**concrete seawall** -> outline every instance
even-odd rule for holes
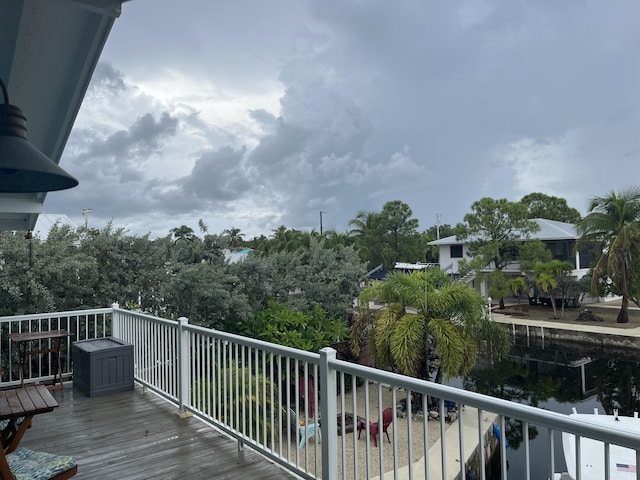
[[[492,317],[495,322],[504,324],[508,331],[515,336],[524,337],[543,341],[572,343],[601,348],[630,349],[640,351],[640,327],[626,328],[600,325],[596,322],[573,323],[563,323],[559,320],[547,321],[513,317],[493,312]]]
[[[490,462],[498,447],[498,441],[493,433],[493,423],[498,420],[498,416],[490,412],[484,412],[479,427],[478,409],[466,406],[462,415],[447,427],[444,437],[444,443],[446,463],[444,467],[447,475],[443,475],[442,454],[442,438],[432,445],[428,452],[429,459],[427,479],[450,480],[459,480],[463,477],[460,472],[461,465],[460,452],[460,436],[461,432],[464,439],[464,466],[466,472],[469,468],[476,473],[485,466],[480,467],[480,459],[478,431],[481,427],[483,434],[483,446],[485,450],[485,462]],[[398,469],[397,480],[425,480],[425,457],[412,464],[412,470],[410,475],[409,465]],[[396,478],[393,471],[384,473],[384,480]],[[374,477],[373,480],[381,480],[380,477]]]

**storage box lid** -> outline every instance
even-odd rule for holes
[[[79,347],[86,351],[96,351],[108,349],[120,346],[126,343],[110,338],[97,338],[99,339],[82,340],[84,341],[74,342]]]

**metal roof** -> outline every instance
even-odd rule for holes
[[[576,226],[572,224],[548,219],[537,218],[531,220],[536,222],[540,228],[537,232],[533,232],[526,238],[533,240],[551,241],[554,240],[569,240],[581,237],[577,232]],[[461,245],[469,243],[469,239],[461,240],[457,239],[455,235],[429,242],[428,245]],[[525,240],[524,235],[521,240]]]
[[[100,55],[115,19],[120,15],[123,0],[0,0],[0,77],[7,86],[10,103],[20,108],[27,118],[27,137],[29,142],[58,164]],[[20,194],[0,193],[0,231],[15,230],[33,230],[47,193]]]

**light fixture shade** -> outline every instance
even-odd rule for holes
[[[77,186],[79,182],[26,140],[26,118],[18,107],[6,103],[0,105],[0,192],[7,193],[28,193],[54,191],[66,189]]]

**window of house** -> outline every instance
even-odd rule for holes
[[[462,258],[463,256],[463,250],[462,245],[451,245],[450,248],[450,257],[453,258]]]

